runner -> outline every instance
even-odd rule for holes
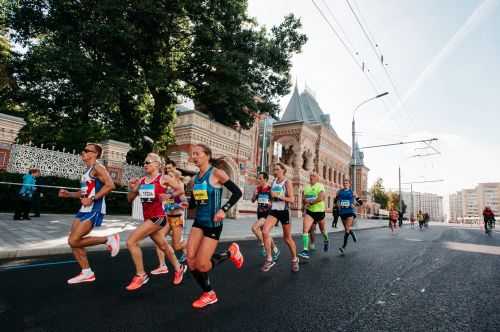
[[[391,231],[393,235],[397,227],[398,217],[399,219],[399,214],[397,210],[395,209],[394,205],[391,205],[389,213],[389,226],[391,230]]]
[[[309,251],[310,230],[314,224],[319,224],[319,227],[324,240],[324,252],[328,251],[329,246],[328,235],[325,223],[325,211],[326,207],[324,202],[325,196],[325,188],[319,181],[319,175],[313,171],[310,175],[310,184],[305,187],[304,190],[303,200],[306,211],[303,221],[303,232],[302,236],[303,244],[303,251],[297,255],[307,260],[310,258]]]
[[[263,227],[263,236],[266,252],[266,259],[261,269],[262,272],[267,272],[277,263],[272,260],[271,240],[270,231],[279,222],[281,222],[283,231],[283,236],[284,240],[288,246],[291,254],[292,260],[291,268],[293,272],[299,272],[299,259],[297,256],[297,252],[296,245],[291,235],[292,229],[290,222],[289,206],[294,200],[293,189],[292,185],[285,176],[286,170],[285,166],[281,163],[277,163],[274,167],[274,176],[275,178],[272,183],[271,190],[272,204],[271,209]]]
[[[411,228],[414,229],[415,223],[415,217],[413,213],[412,213],[410,217]]]
[[[352,229],[354,219],[356,216],[354,209],[356,203],[361,206],[362,201],[356,197],[350,188],[351,184],[350,180],[346,179],[343,182],[343,189],[339,190],[335,199],[336,202],[338,199],[339,209],[339,215],[342,221],[345,230],[343,246],[339,248],[339,253],[344,254],[348,241],[349,236],[350,234],[354,242],[357,242],[357,239],[353,230]]]
[[[101,157],[102,152],[102,148],[96,144],[90,143],[86,145],[81,154],[81,158],[87,168],[82,177],[80,191],[74,192],[70,192],[64,189],[59,190],[58,196],[62,198],[76,198],[80,199],[82,205],[73,222],[68,239],[68,243],[72,249],[74,256],[81,268],[81,273],[67,281],[68,284],[73,284],[96,281],[95,275],[89,264],[86,252],[85,247],[93,246],[101,244],[106,244],[111,253],[111,257],[115,257],[118,253],[120,248],[120,236],[116,234],[106,237],[86,236],[91,232],[94,227],[100,227],[106,212],[105,201],[105,196],[115,187],[111,178],[105,167],[98,163],[97,159]]]
[[[257,220],[252,226],[252,231],[255,235],[260,243],[261,247],[261,253],[263,257],[266,257],[266,253],[262,234],[262,230],[265,221],[268,215],[271,206],[271,202],[270,187],[267,182],[269,178],[268,174],[265,172],[260,172],[257,178],[257,187],[255,192],[252,198],[252,204],[256,201],[258,202],[257,213]],[[280,254],[280,250],[277,247],[271,238],[271,243],[273,254],[273,261],[277,261]]]
[[[160,197],[164,204],[164,209],[167,215],[168,222],[159,232],[164,239],[167,234],[171,233],[172,242],[172,246],[175,252],[180,252],[179,263],[184,264],[185,258],[185,243],[183,239],[184,221],[183,217],[184,209],[188,207],[188,203],[184,194],[184,187],[183,178],[179,170],[172,170],[166,173],[176,187],[167,186],[165,197]],[[162,250],[160,250],[156,245],[156,251],[159,263],[159,267],[151,271],[152,276],[153,275],[167,274],[169,270],[165,262],[165,256]]]
[[[229,258],[238,270],[242,267],[244,260],[237,243],[232,243],[227,250],[221,253],[214,254],[222,231],[225,214],[242,196],[242,192],[223,170],[218,169],[213,166],[212,153],[209,147],[202,144],[196,144],[192,151],[192,158],[195,165],[199,168],[199,172],[193,180],[193,194],[190,201],[190,207],[196,208],[196,214],[187,243],[188,265],[192,275],[203,291],[200,297],[191,304],[195,308],[202,308],[219,301],[212,288],[209,277],[209,272],[217,265]],[[228,201],[222,207],[222,186],[226,187],[232,194]]]
[[[170,186],[177,189],[175,180],[168,176],[162,176],[160,172],[161,164],[161,159],[156,153],[149,153],[146,157],[144,163],[144,168],[147,175],[140,179],[131,179],[129,183],[130,191],[128,194],[128,200],[130,204],[138,195],[140,197],[143,209],[144,223],[137,227],[129,236],[127,240],[127,246],[129,250],[136,269],[136,274],[130,283],[126,288],[129,292],[140,288],[150,280],[144,269],[143,259],[141,249],[139,245],[140,241],[149,236],[154,242],[164,253],[173,266],[175,271],[173,281],[173,285],[179,285],[182,281],[186,266],[179,263],[172,248],[168,243],[160,231],[167,223],[167,218],[161,202],[162,195],[166,193],[165,185]]]
[[[417,214],[417,220],[419,224],[419,228],[422,232],[423,229],[424,223],[424,215],[423,215],[421,210],[419,210]]]

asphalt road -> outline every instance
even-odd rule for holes
[[[72,258],[68,256],[56,256],[19,261],[0,262],[0,331],[18,331],[279,331],[500,331],[500,232],[489,237],[478,230],[441,227],[433,227],[423,232],[406,228],[392,236],[387,229],[365,230],[358,232],[358,244],[350,243],[345,256],[341,256],[334,250],[327,253],[319,252],[294,275],[290,270],[289,254],[281,241],[282,256],[278,264],[268,273],[258,271],[262,260],[258,253],[255,240],[239,243],[247,260],[242,270],[236,270],[230,262],[217,267],[211,277],[220,302],[202,310],[191,309],[191,302],[201,293],[191,276],[187,276],[183,284],[177,287],[171,285],[171,273],[166,276],[153,277],[147,285],[135,293],[129,293],[124,288],[133,275],[132,263],[126,249],[112,260],[104,253],[94,253],[89,256],[97,278],[95,283],[69,286],[65,280],[79,272],[76,263],[64,263]],[[145,255],[146,266],[152,269],[156,263],[153,251],[147,248]],[[340,244],[341,234],[334,234],[335,248]],[[25,264],[42,264],[56,263],[52,265],[29,266]]]

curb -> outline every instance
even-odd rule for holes
[[[12,250],[0,251],[0,260],[10,260],[22,258],[27,258],[43,256],[52,256],[72,253],[72,249],[65,245],[64,247],[29,249]],[[219,242],[224,243],[235,241],[255,240],[255,236],[253,235],[237,236],[230,236],[221,238]],[[106,247],[98,245],[100,246],[86,248],[87,252],[96,252],[107,251]],[[141,248],[149,248],[154,246],[152,239],[145,239],[141,244]],[[372,227],[367,227],[354,229],[358,231],[376,229],[389,227],[386,225],[375,225]],[[120,246],[120,250],[127,249],[125,241],[121,241]],[[329,234],[334,233],[343,232],[343,229],[339,228],[329,232]],[[293,233],[294,237],[302,233]]]

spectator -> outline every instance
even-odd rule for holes
[[[33,215],[30,217],[40,217],[40,206],[41,202],[40,201],[42,197],[43,199],[43,190],[41,187],[37,186],[38,187],[34,187],[34,191],[32,197],[32,209]],[[37,185],[41,185],[43,184],[41,180],[39,178],[37,181]],[[40,176],[40,172],[38,170],[38,175],[36,176]]]
[[[15,209],[14,220],[22,220],[20,219],[30,220],[29,213],[31,205],[33,194],[35,187],[36,181],[35,177],[39,175],[39,171],[36,169],[30,169],[28,173],[23,176],[23,184],[18,194],[17,203]]]

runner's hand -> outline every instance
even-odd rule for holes
[[[218,210],[216,214],[215,214],[213,219],[215,222],[219,222],[223,220],[225,218],[225,214],[223,210],[221,209],[219,210]]]
[[[133,178],[129,180],[129,187],[132,191],[137,192],[139,187],[140,182],[139,179],[135,178]]]
[[[66,198],[70,197],[70,193],[66,190],[64,189],[60,189],[58,195],[61,198]]]
[[[81,204],[86,207],[92,205],[93,201],[91,198],[86,197],[79,199],[81,200]]]

